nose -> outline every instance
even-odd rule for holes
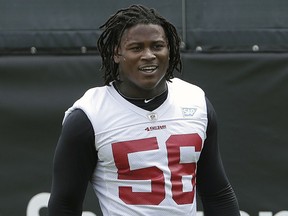
[[[143,60],[154,60],[156,57],[152,50],[147,48],[147,49],[144,50],[142,55],[141,58]]]

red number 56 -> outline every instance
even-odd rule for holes
[[[113,155],[118,172],[118,179],[125,180],[151,180],[151,192],[133,192],[131,186],[119,186],[119,196],[125,203],[135,205],[158,205],[165,199],[165,182],[163,172],[162,170],[155,166],[132,170],[130,168],[128,157],[129,153],[159,149],[156,137],[114,143],[112,146]],[[195,188],[196,162],[186,163],[180,163],[180,147],[194,147],[196,152],[200,152],[202,147],[202,142],[201,137],[197,134],[183,134],[181,135],[173,135],[169,137],[165,143],[166,144],[168,160],[168,165],[171,172],[172,196],[173,200],[179,205],[192,203],[194,199]],[[193,187],[192,191],[183,192],[182,175],[192,175],[191,183]]]

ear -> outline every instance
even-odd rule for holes
[[[118,64],[120,61],[120,57],[121,55],[119,53],[118,47],[115,47],[114,52],[113,58],[115,63]]]

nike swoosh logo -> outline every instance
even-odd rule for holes
[[[154,99],[154,98],[150,99],[144,99],[144,103],[148,103]]]

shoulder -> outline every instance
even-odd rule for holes
[[[192,92],[190,91],[196,92],[203,95],[205,94],[203,90],[200,87],[188,82],[178,78],[173,78],[169,84],[168,82],[168,85],[171,89],[179,91],[187,91]]]
[[[80,109],[84,111],[84,112],[88,117],[90,120],[89,115],[89,109],[90,109],[94,107],[94,109],[96,104],[101,105],[101,101],[105,100],[107,93],[107,89],[112,87],[109,86],[103,86],[99,87],[96,87],[88,89],[83,95],[82,97],[81,97],[77,100],[74,103],[65,113],[64,120],[63,118],[63,123],[70,114],[76,109]]]
[[[102,86],[100,87],[96,87],[88,89],[84,94],[78,101],[83,100],[81,101],[85,100],[89,100],[89,101],[95,97],[95,96],[100,97],[100,96],[105,94],[107,90],[110,86]]]
[[[185,81],[178,78],[173,78],[169,84],[168,82],[168,86],[170,94],[178,101],[182,101],[185,104],[190,103],[194,103],[198,104],[204,108],[206,107],[205,96],[205,92],[199,87],[195,85]]]

